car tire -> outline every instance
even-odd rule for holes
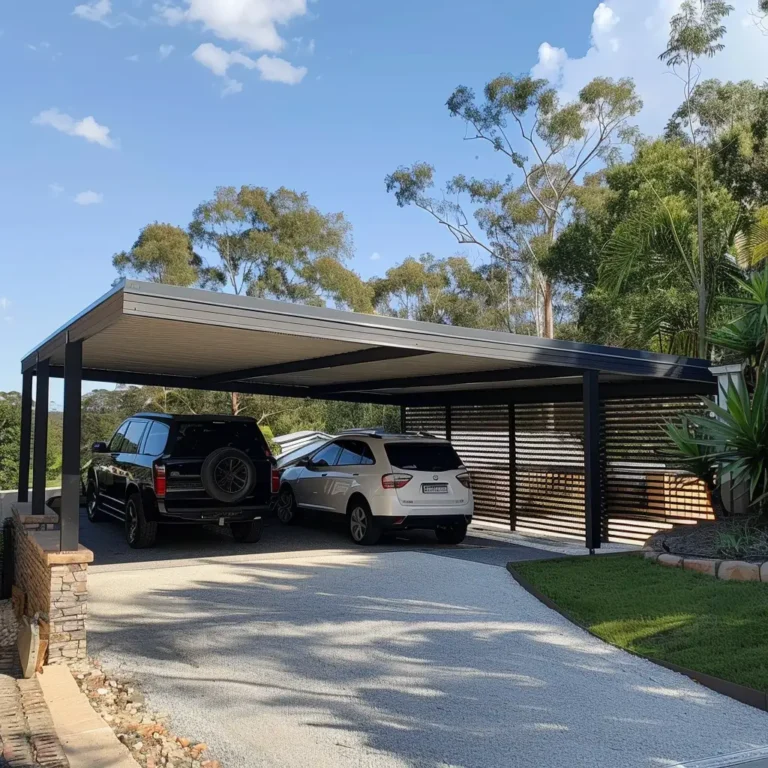
[[[276,504],[276,515],[280,523],[284,525],[292,525],[299,521],[300,514],[296,504],[295,497],[290,487],[286,485],[281,490],[278,496]]]
[[[201,480],[204,489],[209,496],[216,501],[227,504],[236,504],[244,500],[252,491],[256,481],[256,470],[254,464],[246,453],[236,448],[230,447],[222,447],[209,454],[203,462],[201,470]]]
[[[231,523],[231,528],[233,538],[237,541],[243,543],[255,543],[259,541],[261,537],[263,529],[263,521],[260,519],[251,521]]]
[[[371,512],[369,505],[362,499],[356,499],[350,503],[347,516],[350,536],[353,542],[360,545],[367,546],[375,545],[379,540],[381,536],[381,530],[377,524]]]
[[[156,521],[147,520],[142,499],[139,493],[132,493],[126,502],[125,515],[125,529],[127,541],[130,547],[139,549],[152,547],[156,541],[158,525]]]
[[[88,520],[92,523],[96,523],[104,521],[106,517],[100,508],[96,484],[92,479],[88,483],[86,491],[86,508]]]
[[[447,527],[437,528],[435,531],[438,542],[442,544],[451,545],[457,545],[463,542],[466,537],[467,531],[467,527],[466,523],[460,523]]]

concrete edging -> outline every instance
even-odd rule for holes
[[[713,559],[697,557],[688,557],[650,550],[644,550],[644,557],[665,567],[675,567],[707,575],[723,580],[763,582],[768,583],[768,560],[758,563],[736,560]]]
[[[757,690],[668,662],[641,655],[630,650],[611,646],[627,653],[683,675],[705,687],[718,693],[727,696],[747,705],[768,712],[768,692]],[[515,581],[526,591],[549,608],[553,610],[573,624],[602,642],[608,644],[605,640],[575,619],[566,611],[532,585],[519,574],[514,571],[514,563],[508,563],[506,568]]]

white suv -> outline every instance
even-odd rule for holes
[[[308,457],[285,469],[282,475],[277,508],[278,520],[287,525],[297,520],[304,509],[345,515],[353,542],[367,545],[376,543],[382,532],[412,529],[432,529],[441,543],[457,544],[464,540],[474,507],[469,474],[450,442],[423,434],[389,434],[377,431],[354,430],[343,434],[329,441]]]

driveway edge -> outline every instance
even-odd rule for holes
[[[729,697],[754,708],[768,712],[768,693],[737,684],[674,664],[639,654],[627,649],[610,646],[627,653],[683,675],[697,683],[715,692]],[[573,624],[602,642],[611,645],[578,621],[548,597],[542,593],[514,570],[514,563],[508,563],[506,567],[513,578],[522,588],[546,606],[559,614]]]

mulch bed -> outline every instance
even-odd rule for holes
[[[648,540],[646,546],[654,550],[682,556],[718,559],[734,559],[759,562],[768,560],[768,521],[752,516],[738,516],[721,520],[701,522],[691,526],[685,525],[657,533]]]

